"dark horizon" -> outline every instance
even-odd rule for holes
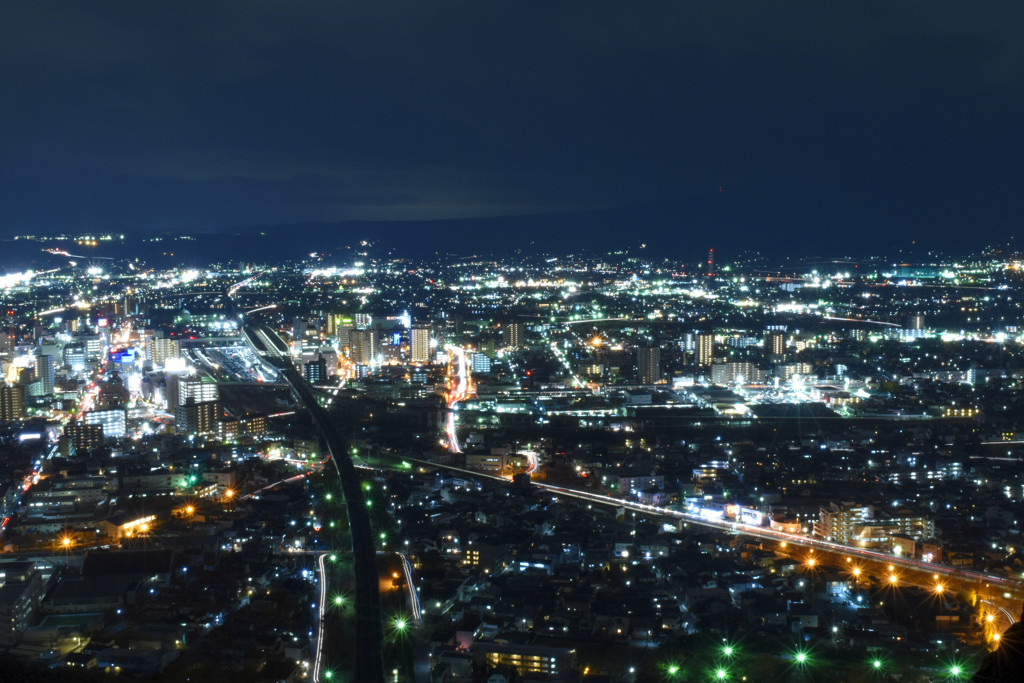
[[[1018,231],[1024,211],[1018,188],[1024,178],[1019,131],[1024,75],[1016,31],[1024,7],[970,8],[950,2],[857,5],[856,9],[800,2],[786,7],[656,4],[642,8],[599,2],[503,9],[474,3],[352,5],[312,1],[296,4],[221,0],[186,9],[113,2],[98,8],[60,0],[0,9],[0,60],[8,77],[0,119],[5,153],[0,165],[0,235],[65,232],[204,233],[254,226],[365,221],[445,220],[639,211],[636,224],[550,225],[570,242],[573,230],[586,230],[597,242],[610,242],[624,229],[641,241],[707,245],[704,230],[729,235],[730,241],[820,251],[887,251],[913,242],[964,252],[1007,240]]]

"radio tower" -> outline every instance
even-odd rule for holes
[[[714,250],[712,247],[709,251],[707,261],[707,270],[706,274],[708,278],[714,277]]]

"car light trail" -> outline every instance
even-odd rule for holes
[[[446,397],[448,411],[446,418],[446,429],[449,451],[453,453],[461,453],[462,451],[457,438],[455,406],[459,403],[475,393],[470,374],[469,366],[464,348],[446,344],[445,349],[449,356]]]

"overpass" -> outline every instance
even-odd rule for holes
[[[355,632],[357,656],[353,668],[353,682],[358,683],[384,683],[383,652],[383,630],[378,575],[376,567],[376,553],[367,505],[346,444],[319,401],[317,392],[304,379],[292,363],[287,344],[272,330],[265,325],[246,323],[242,328],[243,338],[263,362],[272,367],[287,383],[298,400],[309,412],[316,428],[324,442],[340,480],[350,524],[355,582]],[[319,680],[320,673],[319,666],[314,672],[313,679]]]

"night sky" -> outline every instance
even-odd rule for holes
[[[209,232],[238,227],[319,221],[436,219],[563,213],[566,234],[586,229],[586,212],[613,209],[618,218],[636,209],[637,223],[617,230],[610,220],[596,222],[592,239],[627,235],[692,244],[884,251],[911,242],[965,252],[1016,234],[1023,213],[1024,4],[945,2],[574,2],[238,0],[97,2],[33,0],[0,4],[0,234],[89,230]]]

